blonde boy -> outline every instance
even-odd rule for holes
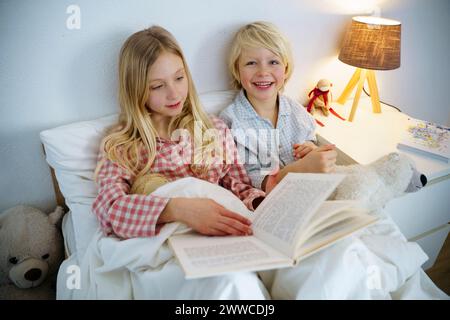
[[[240,90],[232,104],[227,107],[220,115],[232,131],[241,159],[245,161],[245,165],[254,186],[263,190],[269,191],[289,172],[330,172],[334,170],[336,153],[332,145],[318,147],[314,144],[315,138],[315,123],[313,118],[306,112],[305,108],[281,93],[293,70],[292,56],[289,44],[285,38],[272,23],[264,22],[254,22],[239,29],[234,38],[229,57],[228,65],[233,81],[233,86]]]

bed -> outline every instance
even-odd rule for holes
[[[66,207],[68,211],[63,220],[62,226],[66,257],[58,272],[57,299],[135,299],[200,298],[206,289],[200,283],[185,290],[184,295],[169,296],[150,289],[158,278],[149,280],[149,273],[141,271],[152,265],[157,272],[162,267],[154,262],[164,258],[164,268],[176,268],[176,263],[167,249],[156,251],[152,260],[141,258],[153,244],[147,239],[130,239],[118,243],[102,237],[97,220],[91,209],[97,191],[93,178],[99,143],[106,129],[117,121],[117,113],[97,119],[75,123],[43,131],[40,135],[45,151],[47,161],[52,170],[58,204]],[[390,217],[382,213],[379,223],[305,260],[300,267],[289,270],[263,272],[258,275],[259,287],[251,288],[255,284],[245,278],[239,280],[240,288],[221,287],[220,282],[215,286],[216,294],[211,296],[222,298],[255,299],[247,293],[260,289],[264,292],[263,299],[448,299],[447,295],[437,288],[421,268],[427,257],[417,244],[408,242]],[[236,91],[217,91],[200,95],[200,100],[208,113],[217,115],[235,96]],[[131,253],[128,243],[133,243],[133,248],[140,248]],[[211,197],[222,198],[212,191]],[[154,241],[165,242],[163,237]],[[348,278],[342,277],[342,274],[352,275]],[[168,233],[176,231],[176,225]],[[115,265],[110,269],[108,263]]]

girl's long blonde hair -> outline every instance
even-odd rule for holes
[[[178,129],[187,129],[193,139],[196,151],[208,149],[213,140],[203,141],[203,133],[207,130],[213,128],[212,122],[202,109],[187,65],[181,49],[174,37],[164,28],[157,26],[153,26],[149,28],[135,33],[129,37],[121,48],[119,60],[119,102],[121,110],[118,123],[102,141],[102,149],[108,159],[131,171],[135,175],[140,176],[148,172],[154,161],[156,154],[156,142],[157,132],[152,122],[150,110],[146,106],[149,94],[149,70],[161,53],[168,52],[175,54],[182,59],[188,83],[188,95],[180,114],[173,118],[169,125],[169,132]],[[208,169],[207,165],[198,165],[202,152],[194,152],[195,159],[191,162],[191,168],[194,172],[205,173]],[[140,151],[142,145],[148,152],[148,161],[142,168]],[[194,135],[194,125],[196,125],[196,135]],[[98,170],[102,163],[98,163]]]

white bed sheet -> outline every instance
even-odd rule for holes
[[[437,287],[420,267],[428,258],[417,244],[407,241],[390,217],[384,216],[379,223],[304,260],[295,268],[283,269],[279,271],[261,273],[265,286],[273,298],[280,299],[448,299],[448,296]],[[75,237],[72,215],[93,215],[89,205],[79,205],[74,207],[76,211],[83,210],[84,212],[70,212],[64,221],[63,226],[67,251],[70,255],[64,262],[59,270],[57,297],[61,299],[84,298],[92,299],[171,298],[171,291],[163,292],[161,288],[166,287],[167,281],[172,283],[173,293],[181,284],[184,289],[183,298],[203,297],[198,293],[203,291],[201,282],[194,285],[185,285],[182,272],[175,259],[169,257],[171,250],[155,251],[156,258],[148,257],[149,248],[152,244],[146,239],[138,239],[115,242],[104,238],[99,230],[84,230]],[[67,269],[74,266],[79,266],[84,274],[90,273],[89,277],[84,278],[84,286],[90,287],[85,292],[69,290],[65,284],[68,278]],[[236,280],[243,285],[235,290],[231,297],[244,298],[249,289],[258,290],[251,275],[244,275],[242,279]],[[206,287],[214,286],[214,296],[226,298],[231,296],[226,291],[230,289],[219,280],[215,280]],[[382,282],[371,282],[369,277],[374,276],[376,272],[380,272]],[[120,270],[119,282],[116,276],[107,281],[110,272],[116,272]],[[147,272],[148,264],[153,264],[158,272]],[[163,267],[159,268],[155,260],[164,260]],[[111,290],[116,284],[121,290]],[[112,291],[121,293],[111,295]],[[155,296],[154,290],[160,290]],[[75,243],[82,238],[82,243]],[[221,197],[213,195],[216,200]],[[92,286],[91,280],[97,283]],[[373,269],[368,268],[373,263]],[[203,190],[204,186],[197,189]],[[382,288],[376,288],[381,284]]]
[[[64,240],[65,256],[68,257],[73,253],[76,252],[76,241],[75,234],[72,217],[72,212],[69,210],[64,216],[62,222],[62,232]]]
[[[150,238],[138,238],[122,240],[112,237],[105,237],[98,226],[93,232],[83,231],[83,236],[73,237],[73,228],[77,225],[71,224],[69,215],[63,225],[63,229],[68,238],[66,247],[70,251],[76,249],[62,264],[58,273],[57,294],[57,299],[248,299],[257,300],[270,298],[269,294],[256,273],[244,272],[193,280],[184,280],[184,274],[172,254],[165,240],[174,231],[180,232],[180,227],[185,230],[179,223],[168,224],[163,228],[158,236]],[[160,189],[174,188],[183,195],[189,185],[189,195],[193,197],[199,197],[206,189],[210,198],[220,198],[219,202],[230,203],[229,208],[234,211],[245,213],[247,210],[242,202],[229,191],[205,181],[192,178],[186,178],[167,185]],[[89,205],[79,205],[70,213],[78,215],[92,212]],[[79,289],[73,282],[74,272],[78,268],[81,280]],[[89,240],[87,245],[75,243],[81,238]],[[83,208],[84,212],[76,212]]]

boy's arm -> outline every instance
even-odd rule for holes
[[[289,172],[306,173],[328,173],[333,171],[337,153],[336,153],[334,145],[324,145],[314,149],[313,152],[308,153],[304,158],[295,161],[290,163],[284,167],[274,176],[267,178],[264,190],[267,192],[270,192],[270,190],[266,190],[270,181],[272,187],[281,181]]]
[[[233,120],[229,114],[231,109],[229,107],[220,113],[219,118],[225,123],[227,127],[226,134],[226,138],[232,136],[234,145],[233,148],[237,150],[229,153],[234,155],[232,159],[240,158],[238,159],[239,164],[243,165],[251,181],[251,184],[256,188],[261,189],[262,183],[265,176],[264,174],[261,174],[262,167],[258,157],[258,154],[245,145],[246,141],[246,137],[238,135],[244,133],[239,130],[232,131],[230,128],[233,126]],[[216,123],[215,125],[220,127],[220,123]],[[229,140],[225,139],[225,140],[229,142]]]
[[[223,133],[224,149],[226,154],[225,158],[229,160],[224,168],[225,174],[223,177],[221,182],[222,186],[228,189],[238,196],[250,210],[254,210],[256,207],[262,200],[257,198],[263,198],[266,194],[259,189],[254,188],[245,168],[239,157],[237,148],[230,130],[226,127],[225,123],[215,120],[215,126]]]
[[[308,154],[308,153],[317,148],[313,141],[304,141],[306,142],[299,144],[301,143],[295,144],[293,146],[293,151],[294,159],[297,160],[302,158]]]
[[[317,141],[316,136],[316,129],[317,127],[316,122],[314,118],[311,114],[306,111],[306,108],[297,102],[293,100],[289,101],[294,105],[292,109],[290,110],[293,110],[296,118],[298,119],[298,123],[301,124],[301,130],[305,130],[306,134],[305,138],[304,136],[304,141],[310,141],[314,143],[318,142]]]

